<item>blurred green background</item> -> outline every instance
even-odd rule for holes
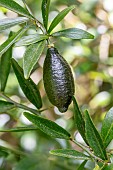
[[[72,67],[73,73],[75,80],[75,85],[76,91],[75,96],[82,111],[88,109],[97,128],[101,129],[101,123],[106,113],[113,105],[113,57],[112,59],[113,51],[113,3],[109,0],[51,0],[49,19],[49,25],[58,12],[73,4],[77,7],[66,16],[64,20],[53,30],[56,31],[66,28],[76,27],[87,31],[91,33],[95,36],[94,40],[72,40],[64,38],[56,38],[51,39],[51,43],[53,43],[60,53],[68,62]],[[39,131],[28,131],[30,132],[0,133],[0,145],[11,148],[7,156],[0,156],[0,170],[23,170],[27,169],[32,170],[76,170],[79,165],[80,165],[81,161],[51,156],[48,152],[53,149],[64,148],[70,148],[79,149],[78,147],[64,140],[54,139],[51,138]],[[44,90],[42,77],[43,71],[43,63],[46,52],[46,48],[44,53],[43,53],[31,76],[34,82],[38,84],[43,101],[43,109],[48,108],[41,114],[45,117],[54,121],[63,127],[76,137],[78,141],[84,143],[78,132],[75,136],[76,128],[73,121],[73,104],[71,104],[68,111],[63,114],[58,111],[57,108],[53,107],[48,100]],[[14,109],[0,115],[0,128],[11,128],[19,126],[32,125],[22,114],[23,110],[19,109]],[[11,69],[5,93],[16,101],[31,107],[33,107],[25,97],[19,86],[16,78],[12,69]],[[42,21],[41,10],[41,0],[26,0],[27,3],[31,10],[38,20]],[[26,48],[24,47],[13,47],[13,57],[18,60],[19,63],[22,67],[22,58]],[[0,44],[2,44],[7,38],[11,30],[15,32],[19,30],[21,26],[16,26],[6,30],[0,34]],[[17,17],[18,15],[13,12],[0,7],[0,19],[8,17]],[[91,162],[87,162],[85,167],[89,170],[92,170],[94,166]],[[31,29],[25,34],[30,34],[35,33],[35,30]],[[18,3],[23,6],[22,0],[17,0]],[[109,148],[113,148],[113,143],[110,143]],[[21,150],[20,156],[18,156],[18,150]]]

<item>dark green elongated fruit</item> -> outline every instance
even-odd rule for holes
[[[48,48],[46,57],[44,62],[43,71],[43,77],[45,90],[49,99],[51,103],[57,107],[58,107],[59,111],[62,112],[66,112],[72,100],[72,96],[74,95],[74,81],[70,66],[69,66],[67,62],[58,52],[56,48],[52,47]]]

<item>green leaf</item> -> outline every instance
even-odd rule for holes
[[[4,91],[6,86],[7,81],[10,70],[11,64],[12,50],[12,46],[2,55],[0,63],[0,75],[1,87],[1,91]],[[9,36],[9,38],[12,34],[12,31]]]
[[[6,112],[11,109],[15,107],[13,103],[8,102],[0,100],[0,113],[2,113]]]
[[[65,9],[58,14],[53,20],[48,30],[48,33],[52,33],[51,32],[59,23],[69,12],[75,8],[74,4],[73,6],[71,6]]]
[[[58,138],[70,140],[70,134],[64,129],[60,126],[58,125],[54,122],[50,120],[34,115],[31,114],[27,112],[24,112],[24,116],[30,121],[34,124],[42,131],[48,135],[54,138]]]
[[[107,147],[113,138],[113,106],[107,113],[103,121],[101,130],[101,134],[105,148]]]
[[[42,42],[39,42],[35,44],[30,45],[26,50],[25,55],[24,53],[24,57],[23,60],[24,58],[23,62],[24,76],[27,80],[28,79],[32,70],[34,66],[38,60],[44,49],[45,45],[45,41],[40,41]]]
[[[74,96],[73,95],[73,99],[74,111],[74,121],[77,128],[79,132],[83,138],[86,143],[87,143],[86,137],[85,134],[85,122],[83,118],[82,114],[80,110],[76,100]]]
[[[82,153],[75,150],[69,149],[59,149],[55,150],[49,151],[51,152],[49,153],[57,156],[61,156],[64,157],[77,159],[82,160],[89,160],[90,158],[90,157]]]
[[[89,144],[89,145],[93,150],[96,156],[97,156],[104,160],[108,160],[107,159],[106,151],[104,147],[103,142],[100,135],[94,125],[89,115],[88,111],[86,111],[85,114],[85,124],[86,138]]]
[[[0,129],[0,132],[21,132],[26,131],[37,130],[38,128],[32,126],[30,127],[19,127],[8,129]]]
[[[12,66],[14,70],[16,76],[20,85],[20,86],[28,100],[33,104],[39,109],[42,107],[42,102],[39,90],[38,91],[37,85],[33,82],[31,78],[30,78],[26,80],[24,77],[23,70],[13,58],[12,61]]]
[[[25,17],[19,17],[15,18],[8,18],[0,20],[0,32],[13,26],[27,22],[29,19]]]
[[[0,0],[0,6],[4,7],[19,14],[27,17],[31,19],[34,19],[34,17],[25,9],[17,3],[15,1],[11,0]]]
[[[23,28],[16,33],[5,41],[0,47],[0,57],[2,55],[14,44],[18,39],[19,38],[23,35],[28,28],[29,27],[24,27],[26,28]]]
[[[57,37],[64,37],[74,39],[94,39],[94,36],[91,34],[81,29],[75,28],[71,28],[63,30],[53,33],[52,36]]]
[[[87,162],[87,160],[83,161],[80,165],[77,170],[84,170],[84,167]]]
[[[30,45],[43,40],[48,39],[48,36],[47,35],[39,34],[30,34],[32,35],[24,36],[23,36],[19,41],[15,43],[15,46],[25,46]]]
[[[7,157],[9,153],[8,152],[8,151],[5,147],[1,146],[0,147],[0,157]]]
[[[44,26],[47,31],[48,22],[48,18],[49,10],[50,0],[42,0],[42,14]]]

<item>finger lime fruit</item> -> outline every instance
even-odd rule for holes
[[[59,53],[56,48],[52,47],[48,48],[46,57],[44,62],[43,71],[43,78],[45,90],[50,101],[50,102],[58,108],[61,113],[66,112],[72,100],[72,96],[74,95],[74,81],[70,66],[69,66],[67,62]]]

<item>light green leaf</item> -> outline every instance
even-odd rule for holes
[[[101,134],[105,148],[107,147],[113,138],[113,106],[107,113],[102,123]]]
[[[23,70],[13,58],[12,61],[12,66],[14,70],[16,76],[18,80],[20,86],[28,100],[33,104],[39,109],[42,107],[42,102],[41,98],[40,93],[37,86],[32,80],[31,78],[27,79],[24,78],[24,75]]]
[[[38,127],[36,128],[38,128],[42,131],[48,135],[49,135],[54,138],[58,138],[70,140],[70,134],[64,129],[60,126],[58,125],[54,122],[50,120],[34,115],[31,114],[27,112],[24,112],[24,116],[30,121]]]
[[[39,42],[35,44],[30,45],[26,50],[25,55],[24,53],[23,64],[24,76],[27,80],[28,79],[32,70],[34,66],[38,60],[44,49],[45,45],[45,41],[40,41],[42,42]]]
[[[26,28],[23,28],[16,33],[5,41],[0,47],[0,57],[2,55],[14,44],[18,39],[19,38],[23,35],[28,28],[29,27],[24,27]]]
[[[89,115],[88,111],[86,111],[85,114],[85,124],[86,138],[89,144],[89,145],[93,150],[95,155],[99,157],[104,160],[108,160],[107,159],[106,151],[104,147],[103,142],[99,133],[95,127]]]
[[[94,37],[94,36],[86,31],[82,30],[83,29],[74,28],[71,28],[63,30],[53,33],[52,36],[57,37],[64,37],[74,39],[93,39]]]
[[[48,39],[48,36],[47,35],[39,34],[30,34],[32,35],[24,36],[23,36],[19,41],[15,43],[15,46],[25,46],[30,45],[43,40]]]
[[[19,127],[8,129],[0,129],[0,132],[19,132],[28,131],[37,130],[38,128],[32,126],[30,127]]]
[[[49,153],[57,156],[61,156],[64,157],[77,159],[82,160],[89,160],[90,158],[90,157],[82,153],[75,150],[69,149],[59,149],[55,150],[49,151],[51,152]]]
[[[0,32],[13,26],[27,22],[29,19],[25,17],[19,17],[15,18],[7,18],[0,20]]]
[[[48,22],[48,18],[49,10],[50,0],[42,0],[42,14],[44,26],[47,31]]]
[[[11,0],[0,0],[0,6],[4,7],[19,14],[27,17],[31,19],[34,19],[34,17],[25,9],[17,3],[15,1]]]
[[[75,8],[74,4],[73,6],[71,6],[65,9],[58,14],[53,20],[48,30],[48,33],[52,33],[51,32],[59,23],[69,12]]]
[[[16,106],[12,103],[0,100],[0,113],[2,113],[6,112],[11,109],[15,107]]]

